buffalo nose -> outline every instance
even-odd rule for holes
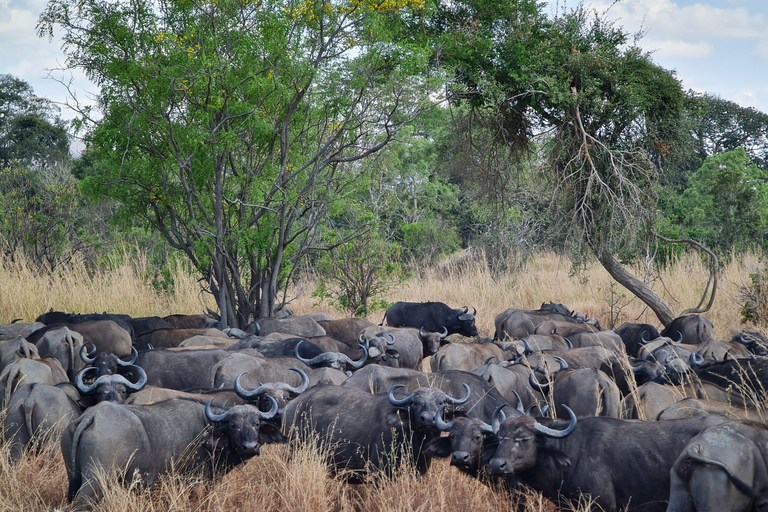
[[[434,414],[430,414],[425,412],[420,415],[421,422],[426,425],[430,425],[434,424]]]
[[[460,466],[464,466],[469,465],[469,453],[465,452],[453,452],[451,460],[451,465]]]
[[[255,441],[250,441],[242,444],[242,452],[245,454],[251,454],[260,455],[259,443]]]
[[[489,466],[491,473],[505,473],[509,472],[507,469],[507,462],[502,459],[497,459],[495,458],[490,461]]]

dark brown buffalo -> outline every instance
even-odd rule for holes
[[[152,331],[137,338],[134,343],[135,347],[139,350],[146,350],[150,348],[158,349],[165,348],[177,347],[184,341],[195,336],[204,336],[218,338],[228,339],[228,336],[218,329],[210,328],[196,328],[192,329],[171,328]]]
[[[678,456],[689,441],[707,427],[728,420],[715,415],[662,422],[643,422],[600,417],[589,417],[577,420],[572,412],[570,422],[536,419],[525,415],[508,419],[502,423],[498,432],[499,446],[488,467],[492,474],[512,474],[525,484],[540,492],[561,507],[566,507],[572,502],[577,502],[586,495],[592,499],[595,506],[606,512],[624,511],[661,512],[665,511],[670,489],[669,472]]]
[[[318,324],[325,330],[327,335],[332,337],[346,344],[354,349],[357,349],[359,336],[363,330],[374,325],[373,323],[363,318],[344,318],[340,319],[327,321],[319,321]]]

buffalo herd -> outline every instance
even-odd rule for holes
[[[742,331],[728,341],[716,339],[711,321],[699,315],[682,316],[664,327],[628,322],[611,331],[557,303],[545,303],[537,310],[509,309],[496,316],[494,338],[479,338],[474,307],[452,308],[440,302],[399,302],[388,309],[380,326],[359,318],[333,319],[322,313],[258,319],[239,330],[205,314],[134,318],[127,315],[46,313],[31,323],[17,321],[0,326],[0,402],[5,412],[3,438],[11,462],[46,445],[61,446],[73,508],[91,508],[103,494],[103,471],[150,484],[170,469],[212,478],[260,454],[261,446],[270,443],[316,446],[332,475],[354,484],[396,473],[404,464],[424,475],[434,458],[448,458],[453,467],[505,493],[527,485],[563,509],[587,500],[589,508],[611,511],[748,511],[768,508],[768,428],[764,425],[768,367],[768,340],[757,331]]]

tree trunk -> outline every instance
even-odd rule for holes
[[[667,325],[675,318],[675,314],[667,303],[655,292],[643,282],[635,277],[629,272],[610,254],[605,251],[595,251],[598,259],[602,265],[615,280],[626,288],[646,304],[656,315],[662,324]]]

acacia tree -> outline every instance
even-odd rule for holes
[[[199,271],[215,297],[224,323],[242,326],[256,316],[270,316],[279,293],[300,257],[320,243],[316,230],[330,204],[340,199],[363,167],[356,163],[383,148],[429,101],[431,84],[425,72],[429,47],[400,36],[424,7],[423,0],[160,0],[51,0],[37,24],[41,36],[61,28],[68,66],[80,68],[100,87],[97,111],[81,108],[82,120],[93,123],[87,138],[89,149],[98,156],[103,173],[85,178],[90,191],[120,200],[125,217],[143,219],[173,247],[185,253]]]
[[[645,283],[631,275],[619,261],[650,240],[655,212],[653,190],[670,148],[685,133],[683,122],[684,94],[674,74],[655,65],[648,54],[636,47],[626,32],[581,7],[547,18],[538,2],[531,0],[509,0],[492,4],[486,0],[468,0],[443,5],[432,23],[435,36],[440,38],[440,55],[456,70],[452,99],[468,103],[495,133],[494,141],[527,158],[536,153],[537,173],[549,188],[551,224],[579,258],[591,252],[615,279],[644,301],[665,325],[676,316],[668,304]],[[503,169],[489,168],[492,172],[515,172],[526,167],[511,165]]]

